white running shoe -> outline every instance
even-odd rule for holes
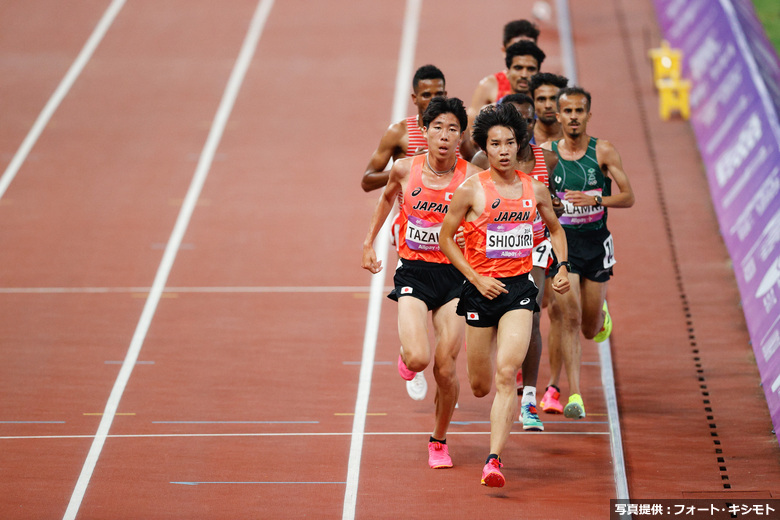
[[[425,398],[427,391],[427,382],[422,371],[416,373],[412,380],[406,382],[406,387],[408,395],[415,400],[422,400]]]

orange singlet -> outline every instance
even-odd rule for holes
[[[520,176],[523,186],[523,195],[517,199],[506,199],[499,194],[491,177],[491,171],[487,170],[477,174],[485,194],[485,208],[480,216],[473,221],[464,223],[466,245],[465,256],[470,265],[481,275],[497,278],[506,278],[521,275],[530,272],[533,266],[531,254],[533,250],[533,222],[536,216],[536,201],[531,180],[528,176]]]
[[[422,170],[427,154],[421,154],[413,158],[407,186],[403,192],[400,206],[399,255],[405,260],[421,260],[433,263],[451,263],[439,248],[439,235],[442,223],[455,189],[464,181],[468,162],[458,157],[451,182],[446,188],[439,190],[428,188],[422,183]]]

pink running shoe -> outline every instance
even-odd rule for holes
[[[505,484],[505,479],[500,470],[502,464],[496,459],[491,459],[483,468],[481,484],[490,487],[503,487]]]
[[[429,464],[432,469],[451,468],[453,465],[451,458],[448,452],[448,445],[437,442],[429,442],[428,446],[429,456]]]
[[[415,378],[416,372],[410,370],[405,364],[402,359],[401,355],[399,353],[398,360],[398,371],[400,375],[405,381],[410,381]]]
[[[548,386],[546,391],[539,404],[543,411],[547,413],[558,414],[563,413],[563,405],[559,402],[560,392],[552,386]]]

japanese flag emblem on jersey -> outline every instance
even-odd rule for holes
[[[523,207],[525,208],[529,208],[533,207],[533,202],[532,200],[524,199],[523,202]]]
[[[479,316],[477,312],[468,312],[466,318],[467,316],[467,320],[479,320]]]
[[[413,288],[409,286],[406,286],[401,288],[401,294],[410,294],[413,292]]]
[[[454,193],[449,192],[445,192],[445,201],[449,202],[450,201],[452,200],[453,194]]]

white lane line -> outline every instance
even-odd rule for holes
[[[370,292],[370,286],[233,286],[216,286],[212,287],[165,287],[163,293],[366,293]],[[98,294],[121,293],[147,293],[151,291],[151,287],[0,287],[0,294]],[[392,287],[385,287],[388,292]]]
[[[609,339],[597,344],[601,361],[601,378],[607,407],[613,468],[616,490],[616,499],[621,500],[629,500],[629,494],[622,443],[622,439],[617,402],[611,353],[611,345]]]
[[[0,199],[4,194],[13,180],[54,113],[82,71],[125,3],[125,0],[114,0],[107,9],[88,40],[36,120],[0,179]]]
[[[556,7],[562,60],[564,71],[564,76],[568,78],[570,86],[578,85],[578,81],[577,72],[570,13],[568,0],[556,0]]]
[[[117,410],[121,398],[136,362],[158,304],[160,300],[169,274],[207,176],[217,148],[272,6],[274,0],[261,0],[257,6],[219,106],[182,207],[167,245],[123,364],[109,397],[96,435],[91,446],[63,519],[68,520],[75,519]]]
[[[377,258],[385,267],[381,272],[372,276],[360,374],[351,439],[342,520],[351,520],[355,519],[355,513],[366,416],[368,405],[381,310],[386,272],[390,268],[387,264],[391,217],[385,221],[375,241]],[[413,63],[416,46],[422,0],[407,0],[396,77],[394,98],[391,121],[397,121],[405,117],[409,88],[413,74]]]
[[[106,438],[117,439],[154,438],[211,438],[234,437],[312,437],[353,436],[352,432],[252,432],[248,433],[182,433],[160,434],[109,434]],[[0,440],[4,441],[23,440],[55,440],[78,439],[88,439],[97,437],[91,434],[73,435],[39,435],[17,436],[0,436]],[[567,431],[553,432],[549,431],[539,432],[528,432],[520,430],[510,432],[511,435],[545,436],[556,435],[608,436],[610,432],[604,431],[583,431],[573,432]],[[365,432],[363,436],[428,436],[431,432]],[[448,431],[448,435],[489,435],[490,431]]]

